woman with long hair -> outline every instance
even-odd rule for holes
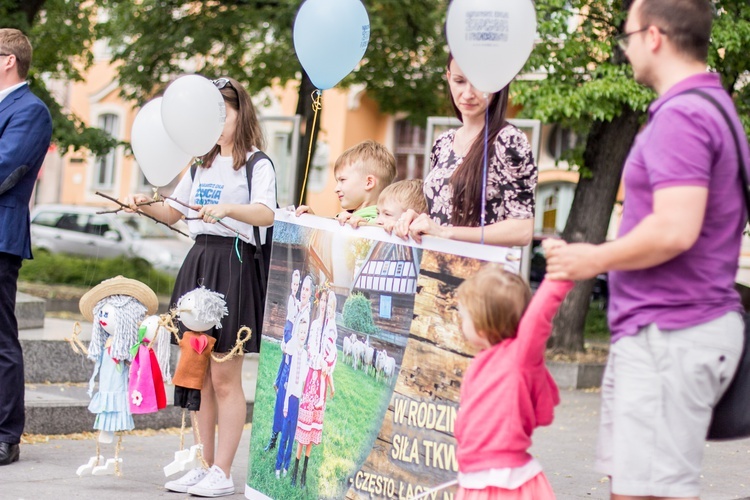
[[[132,195],[127,199],[132,211],[138,209],[168,224],[173,224],[184,217],[188,220],[189,234],[195,241],[178,274],[172,296],[172,305],[187,292],[201,285],[225,296],[229,313],[222,320],[221,327],[204,332],[217,338],[214,349],[218,355],[230,352],[235,344],[239,327],[248,326],[254,334],[244,346],[245,352],[258,352],[264,293],[258,271],[254,264],[255,246],[265,243],[266,229],[273,224],[276,204],[276,181],[273,166],[266,158],[254,163],[252,174],[252,194],[248,190],[247,164],[265,145],[255,108],[247,91],[233,78],[220,78],[212,82],[220,91],[226,106],[226,120],[223,131],[215,146],[197,162],[199,167],[183,175],[172,196],[191,207],[168,200],[167,204],[139,205],[149,199],[143,195]],[[242,386],[243,355],[219,361],[211,360],[199,398],[175,391],[175,405],[197,411],[197,424],[204,457],[210,468],[195,468],[179,479],[166,483],[165,487],[173,491],[213,497],[234,494],[235,488],[231,476],[231,467],[241,436],[246,417],[246,401]],[[253,226],[260,227],[260,242],[253,238]],[[220,221],[246,236],[239,236],[236,232],[216,223]]]
[[[424,191],[428,204],[428,214],[419,214],[411,210],[401,216],[395,227],[395,234],[405,239],[410,236],[420,243],[422,234],[469,242],[480,242],[482,237],[481,221],[484,215],[484,241],[489,244],[503,246],[526,245],[531,241],[534,223],[534,192],[537,181],[537,170],[526,134],[506,121],[509,87],[487,96],[475,89],[461,70],[453,57],[449,55],[446,75],[448,80],[451,102],[457,117],[462,123],[461,127],[447,131],[436,139],[431,154],[431,170],[424,183]],[[487,139],[487,177],[484,214],[482,206],[485,135]],[[485,117],[488,113],[487,130],[485,134]]]

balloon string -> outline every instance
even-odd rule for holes
[[[482,194],[481,205],[481,234],[480,243],[484,245],[486,216],[486,196],[488,177],[488,167],[487,163],[488,145],[489,110],[489,98],[487,94],[484,95],[486,102],[485,116],[484,137],[483,170]]]
[[[314,114],[312,127],[310,133],[310,139],[306,164],[305,171],[300,197],[299,205],[302,205],[311,161],[311,156],[313,144],[315,126],[317,121],[318,113],[322,106],[322,95],[321,91],[316,89],[311,95],[313,100],[312,107]]]

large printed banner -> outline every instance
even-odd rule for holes
[[[465,342],[460,330],[454,292],[461,281],[489,262],[499,263],[512,272],[519,272],[521,251],[428,238],[419,246],[387,235],[381,228],[363,227],[356,230],[328,219],[306,215],[298,218],[283,209],[277,212],[253,418],[246,497],[250,499],[380,498],[405,500],[456,478],[457,472],[453,426],[457,412],[462,375],[475,351]],[[427,496],[433,499],[452,499],[456,488],[446,488]]]

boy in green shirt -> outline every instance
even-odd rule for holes
[[[337,182],[335,192],[339,199],[343,210],[336,218],[342,225],[353,215],[369,221],[374,221],[377,217],[377,203],[380,193],[392,182],[396,175],[396,164],[394,155],[383,145],[371,140],[366,140],[346,150],[336,161],[334,168],[334,174]],[[306,213],[313,214],[312,210],[307,205],[302,205],[296,209],[296,216]]]

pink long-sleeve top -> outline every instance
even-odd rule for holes
[[[546,366],[544,358],[546,343],[551,333],[552,321],[562,301],[573,286],[573,282],[545,280],[534,295],[522,318],[515,338],[505,340],[477,354],[467,370],[461,386],[461,400],[454,427],[457,444],[457,458],[460,472],[465,473],[494,469],[524,466],[532,457],[528,452],[535,427],[552,424],[554,408],[560,401],[558,389]]]

